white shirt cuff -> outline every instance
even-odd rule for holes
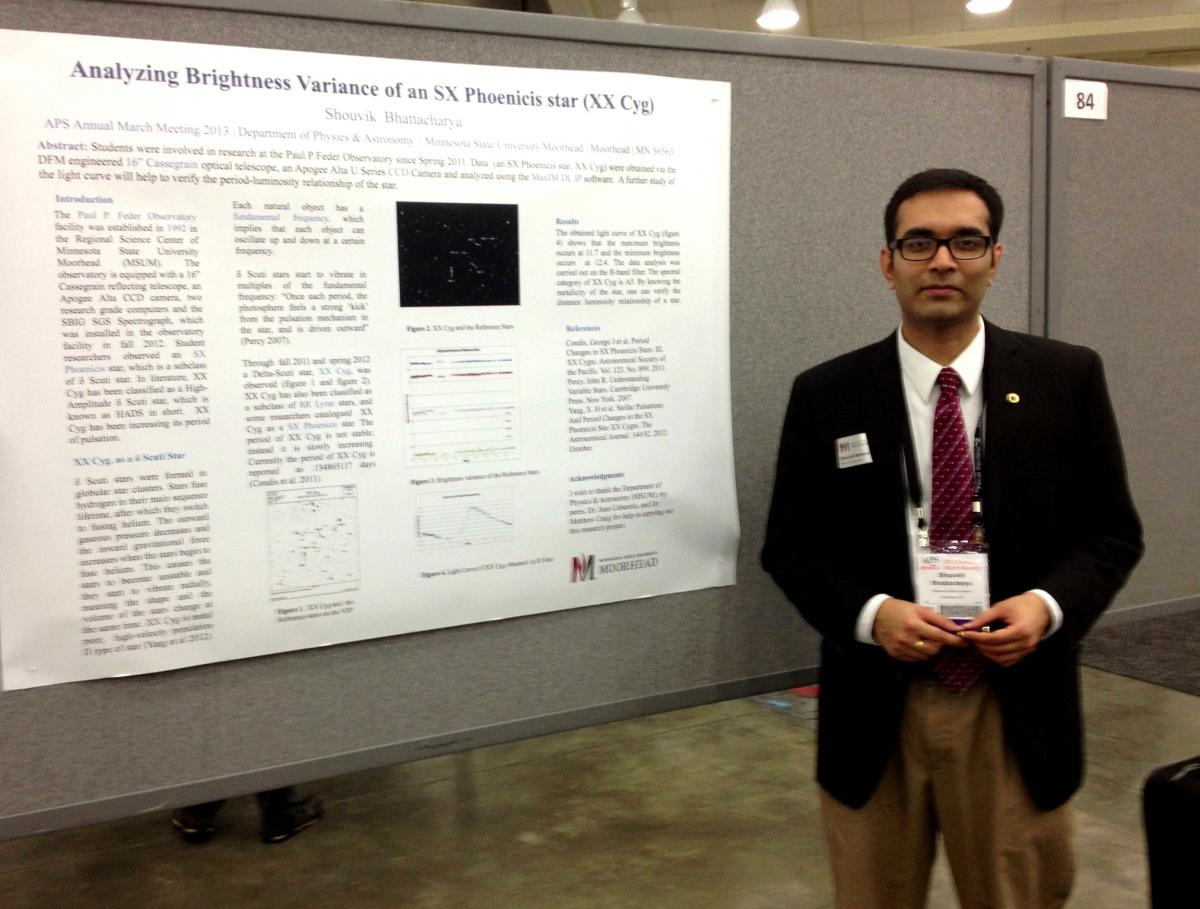
[[[1063,615],[1062,610],[1054,597],[1046,591],[1041,589],[1034,589],[1029,592],[1034,594],[1041,598],[1045,605],[1050,615],[1050,622],[1042,638],[1049,637],[1060,629],[1063,623]]]
[[[879,645],[872,635],[873,627],[878,610],[884,601],[889,598],[889,594],[877,594],[868,600],[860,612],[855,628],[855,639],[861,643]]]

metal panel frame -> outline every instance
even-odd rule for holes
[[[230,781],[236,781],[239,792],[253,792],[410,762],[637,717],[692,707],[817,683],[817,669],[808,668],[727,682],[470,729],[403,742],[388,744],[201,782],[191,782],[164,789],[151,790],[0,817],[0,840],[27,836],[149,813],[162,813],[178,805],[195,804],[230,796]]]

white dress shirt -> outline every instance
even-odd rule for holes
[[[940,391],[936,378],[944,367],[912,347],[899,328],[896,333],[904,394],[922,492],[922,506],[925,516],[930,515],[932,487],[932,432],[934,412]],[[960,399],[966,431],[970,441],[983,416],[982,376],[985,348],[983,321],[980,316],[976,334],[969,344],[949,366],[961,376]],[[876,594],[863,606],[856,624],[856,639],[863,643],[877,643],[872,634],[875,618],[881,604],[891,594]],[[917,518],[907,498],[906,505],[911,571],[915,590],[917,558],[920,552],[917,542]],[[1035,588],[1034,592],[1044,601],[1050,614],[1046,637],[1058,630],[1062,623],[1062,612],[1056,600],[1046,591]]]

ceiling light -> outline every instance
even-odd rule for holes
[[[800,16],[793,0],[765,0],[761,14],[756,20],[758,25],[764,29],[773,31],[788,29],[794,26],[799,22]]]
[[[999,12],[1009,8],[1013,0],[970,0],[966,4],[966,9],[973,14],[981,15]]]
[[[618,21],[640,23],[646,23],[645,19],[638,9],[637,4],[638,0],[621,0],[621,10],[616,19]]]

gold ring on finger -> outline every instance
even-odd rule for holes
[[[918,648],[922,648],[925,646],[925,642],[923,639],[919,639],[915,642],[914,646]]]

